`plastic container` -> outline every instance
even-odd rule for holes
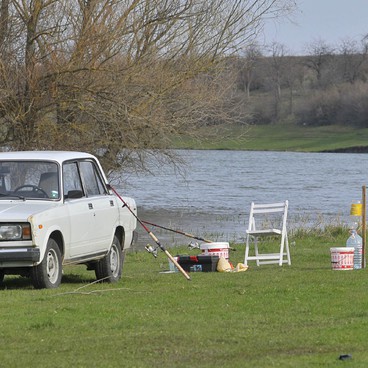
[[[331,258],[331,265],[333,270],[353,270],[354,264],[354,247],[332,247],[334,248],[330,248]]]
[[[220,257],[224,257],[227,261],[229,258],[229,243],[227,242],[213,242],[211,243],[204,243],[200,245],[200,250],[202,251],[202,255],[206,255],[210,256],[212,255]]]
[[[360,201],[356,201],[356,202],[351,204],[350,217],[350,224],[349,226],[350,230],[357,230],[358,227],[360,222],[362,221],[363,207],[362,203]]]
[[[217,271],[217,264],[220,257],[211,255],[212,256],[202,255],[194,256],[182,255],[178,255],[178,261],[179,265],[186,271],[191,272],[213,272]]]
[[[347,240],[346,245],[346,247],[353,247],[354,249],[354,263],[353,268],[356,269],[361,269],[362,267],[362,239],[360,235],[358,234],[356,230],[351,230],[350,232],[350,236]]]
[[[169,270],[172,272],[179,272],[179,271],[173,262],[169,259],[168,258],[169,264]],[[174,260],[177,261],[178,261],[178,257],[176,256],[172,258],[176,259]]]

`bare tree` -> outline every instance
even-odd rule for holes
[[[332,61],[334,60],[335,51],[333,47],[329,45],[323,40],[319,39],[310,43],[307,47],[308,54],[305,60],[305,65],[311,70],[315,73],[316,81],[318,87],[325,87],[331,84],[334,78],[333,77]]]
[[[286,46],[279,43],[275,42],[269,47],[271,56],[267,60],[267,69],[266,74],[268,83],[273,93],[273,97],[274,114],[273,121],[276,122],[279,120],[280,116],[282,100],[282,86],[284,82],[284,78],[288,71],[286,70],[287,62],[287,53]]]
[[[340,67],[341,79],[343,82],[347,82],[353,84],[358,80],[364,78],[363,72],[363,68],[368,56],[368,46],[367,41],[363,39],[360,46],[357,41],[350,39],[346,39],[341,42],[339,49],[339,60],[338,64]]]
[[[171,136],[194,130],[198,126],[213,121],[230,120],[235,116],[224,108],[223,99],[231,89],[222,76],[226,67],[225,58],[252,40],[266,14],[278,16],[291,9],[294,2],[290,0],[182,0],[29,0],[1,0],[0,39],[9,53],[1,55],[0,66],[1,90],[0,109],[3,123],[2,141],[4,146],[14,149],[54,148],[71,149],[83,149],[99,155],[107,169],[115,169],[128,164],[133,150],[140,148],[148,151],[168,147]]]
[[[4,46],[6,38],[8,33],[9,23],[9,4],[10,0],[2,0],[0,6],[0,49],[3,54],[4,52]]]
[[[285,67],[285,71],[283,75],[283,82],[284,86],[288,89],[289,101],[288,106],[288,114],[293,117],[294,113],[294,103],[295,91],[299,91],[302,86],[305,74],[304,68],[299,58],[291,55],[285,57],[284,63]]]
[[[256,43],[252,44],[252,43],[245,47],[243,53],[245,54],[238,58],[238,66],[239,74],[238,83],[241,89],[243,89],[246,93],[247,98],[249,98],[251,89],[255,76],[256,67],[260,59],[263,55],[259,45]]]

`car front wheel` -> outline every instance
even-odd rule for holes
[[[55,240],[50,238],[48,241],[45,255],[41,263],[37,266],[33,267],[31,276],[34,287],[38,289],[47,288],[56,288],[60,285],[62,276],[62,268],[61,253],[57,243]]]
[[[120,242],[118,238],[115,235],[110,249],[110,250],[106,256],[97,263],[95,270],[97,280],[105,282],[109,282],[111,283],[119,281],[121,279],[123,263],[123,255]]]

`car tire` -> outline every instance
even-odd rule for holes
[[[5,274],[3,270],[0,270],[0,284],[2,284],[5,276]]]
[[[31,276],[33,285],[36,289],[40,289],[47,288],[47,289],[56,288],[60,285],[62,277],[62,266],[61,253],[57,243],[55,240],[50,238],[47,244],[47,248],[42,262],[38,265],[32,268]]]
[[[122,271],[124,258],[124,252],[122,252],[121,245],[119,239],[115,235],[110,249],[107,255],[98,262],[95,269],[96,279],[105,282],[113,283],[120,280],[122,275]]]

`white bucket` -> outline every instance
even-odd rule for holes
[[[353,270],[354,260],[354,247],[333,247],[335,248],[330,248],[332,269],[335,270]]]
[[[204,243],[200,245],[200,251],[201,249],[203,255],[213,255],[221,257],[224,257],[227,261],[229,258],[229,243],[227,242],[213,242],[211,243]]]

